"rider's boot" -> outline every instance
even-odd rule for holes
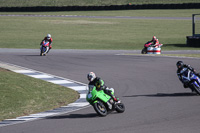
[[[52,47],[53,46],[50,46],[48,51],[46,52],[48,53]]]
[[[104,92],[110,96],[111,96],[112,99],[116,102],[120,101],[119,100],[119,98],[116,98],[113,94],[112,95],[110,90],[106,90],[105,88]]]
[[[113,100],[116,102],[120,101],[119,100],[119,98],[117,98],[114,96],[112,96]]]

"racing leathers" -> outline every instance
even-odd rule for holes
[[[92,81],[90,81],[88,85],[94,85],[98,91],[101,90],[105,91],[103,92],[105,93],[112,97],[113,100],[117,102],[119,100],[111,93],[111,89],[110,91],[109,88],[106,86],[105,86],[104,82],[101,78],[97,77]]]
[[[45,41],[49,41],[49,50],[46,52],[48,53],[52,47],[53,38],[52,40],[51,36],[49,40],[47,37],[45,37],[40,44],[41,46],[42,44],[42,43],[45,39]]]
[[[190,71],[196,75],[199,76],[199,74],[195,72],[197,71],[193,70],[195,69],[193,68],[189,65],[184,64],[182,67],[178,68],[177,73],[179,79],[183,84],[184,88],[188,88],[189,86],[188,87],[189,83],[188,82],[184,82],[183,77],[183,76],[187,77],[189,72]]]
[[[152,40],[148,42],[153,44],[150,45],[154,47],[155,47],[159,45],[159,43],[158,39],[154,38],[156,39],[152,39]]]

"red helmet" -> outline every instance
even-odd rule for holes
[[[153,36],[152,40],[156,40],[156,36]]]

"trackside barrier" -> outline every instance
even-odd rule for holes
[[[161,48],[154,48],[153,51],[154,54],[161,54]]]
[[[154,54],[154,48],[152,47],[148,47],[147,50],[147,54]]]
[[[148,47],[147,50],[147,54],[161,54],[161,48]]]
[[[118,5],[100,6],[44,6],[26,7],[0,7],[0,12],[34,12],[51,11],[87,11],[104,10],[129,10],[146,9],[200,9],[200,3],[184,3],[182,4],[147,4],[137,5],[133,4],[129,5],[130,4],[124,5]]]

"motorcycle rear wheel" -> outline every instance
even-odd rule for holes
[[[97,113],[99,116],[106,116],[108,113],[106,108],[104,104],[100,101],[99,101],[95,103],[94,102],[93,108],[94,106],[94,109]]]

